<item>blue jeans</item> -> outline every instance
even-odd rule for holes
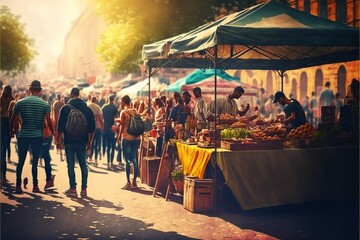
[[[10,132],[10,125],[9,118],[2,117],[1,120],[0,142],[1,162],[1,178],[6,178],[7,165],[6,158],[6,153],[8,153],[8,158],[10,158],[11,151],[10,150],[10,143],[11,139]]]
[[[22,181],[21,177],[24,164],[29,147],[31,147],[33,156],[32,167],[33,185],[38,185],[37,172],[38,161],[42,146],[43,141],[43,137],[42,136],[40,137],[34,137],[36,138],[28,137],[19,137],[18,140],[18,155],[19,159],[18,164],[16,170],[16,184],[20,186]]]
[[[104,130],[103,134],[103,142],[106,149],[107,155],[107,163],[113,163],[115,147],[116,140],[115,139],[115,133],[111,130]],[[104,153],[104,148],[103,151]]]
[[[82,178],[82,188],[86,188],[87,186],[88,171],[86,163],[86,144],[65,144],[65,151],[68,170],[68,173],[70,188],[76,188],[76,183],[75,168],[74,170],[75,164],[75,155],[76,155],[78,162],[80,166]]]
[[[52,140],[52,136],[49,137],[45,138],[44,138],[42,146],[42,151],[41,149],[42,156],[44,160],[45,165],[46,181],[52,180],[51,179],[51,170],[52,172],[51,165],[51,158],[50,151]]]
[[[122,144],[123,158],[125,159],[126,167],[126,175],[128,183],[130,182],[130,165],[132,162],[134,169],[134,180],[135,182],[138,174],[138,151],[140,144],[140,140],[130,140],[122,139]]]
[[[94,133],[93,141],[92,143],[92,147],[90,157],[91,159],[94,153],[95,155],[95,160],[97,160],[99,152],[100,152],[101,142],[101,133],[100,129],[96,129]]]

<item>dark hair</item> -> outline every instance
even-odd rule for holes
[[[80,94],[80,90],[77,88],[75,87],[71,89],[71,94],[76,95],[74,96],[79,96]]]
[[[125,103],[126,105],[130,105],[131,101],[129,96],[128,95],[124,95],[121,99],[121,101]]]
[[[188,91],[184,91],[183,90],[182,95],[187,96],[191,96],[191,95]]]
[[[237,86],[236,88],[235,86],[234,92],[240,93],[244,93],[245,92],[243,88],[241,86]]]
[[[325,84],[326,87],[330,87],[330,82],[328,80]]]
[[[163,102],[160,98],[155,98],[154,101],[155,103],[159,108],[164,107],[164,103]]]
[[[194,89],[192,90],[195,95],[195,92],[199,92],[201,95],[201,88],[199,87],[194,87],[196,88],[192,88]]]
[[[173,96],[176,102],[178,102],[178,99],[181,99],[181,97],[180,93],[176,92],[175,93],[174,91]]]

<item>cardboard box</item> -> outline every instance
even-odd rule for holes
[[[195,177],[186,176],[184,183],[184,195],[183,204],[184,208],[192,212],[208,212],[214,210],[214,183],[212,179],[199,179]]]

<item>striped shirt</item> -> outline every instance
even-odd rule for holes
[[[21,119],[21,129],[18,137],[39,137],[43,136],[43,127],[45,115],[46,113],[50,113],[50,105],[39,97],[35,96],[29,96],[16,102],[14,109],[14,113],[18,113]]]

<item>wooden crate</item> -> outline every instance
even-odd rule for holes
[[[158,172],[160,161],[160,157],[154,156],[147,156],[149,157],[144,157],[144,162],[146,166],[144,173],[145,184],[150,185],[148,186],[154,187],[155,185],[156,179]]]
[[[284,147],[284,141],[285,140],[281,139],[279,140],[263,141],[259,142],[255,142],[243,143],[230,140],[222,140],[221,143],[221,148],[222,148],[235,151],[246,150],[282,150]]]
[[[214,183],[212,179],[200,179],[193,177],[186,176],[184,183],[184,195],[183,204],[184,208],[192,212],[208,212],[214,210]]]

